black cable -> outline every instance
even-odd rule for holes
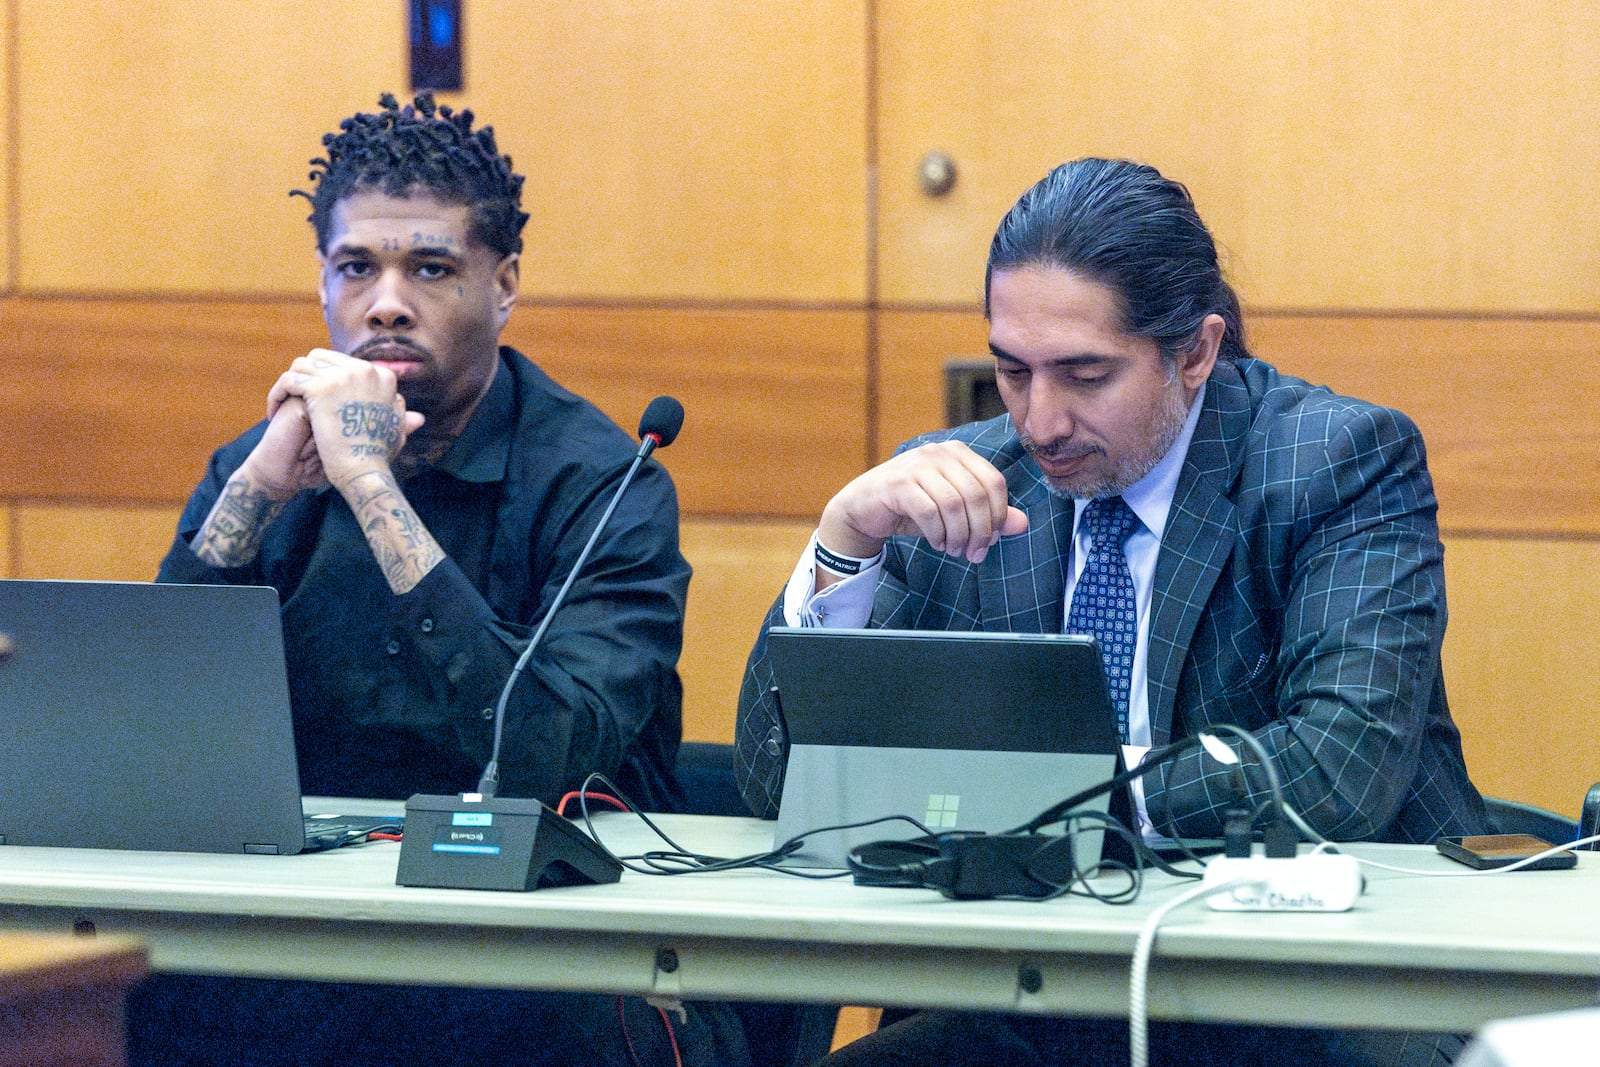
[[[1156,865],[1179,877],[1198,878],[1200,873],[1177,870],[1143,846],[1139,835],[1113,816],[1103,812],[1079,811],[1068,817],[1063,835],[1008,834],[953,831],[918,839],[869,842],[852,849],[848,861],[859,885],[931,888],[953,899],[1049,900],[1068,894],[1090,897],[1104,903],[1126,904],[1138,897],[1146,865]],[[1103,839],[1094,863],[1086,867],[1080,864],[1078,842],[1091,832],[1119,837],[1128,847],[1132,863],[1106,855]],[[1110,873],[1127,879],[1126,884],[1108,892],[1099,880]]]
[[[1248,750],[1267,778],[1268,796],[1257,803],[1249,814],[1249,829],[1253,832],[1257,824],[1262,825],[1263,852],[1267,858],[1293,858],[1296,854],[1301,835],[1295,824],[1295,813],[1291,812],[1284,797],[1281,778],[1269,753],[1254,734],[1232,724],[1223,723],[1213,726],[1212,730],[1233,735],[1239,739],[1243,748]],[[1240,802],[1247,802],[1253,787],[1249,780],[1248,765],[1242,757],[1235,757],[1239,760],[1235,765],[1244,794]],[[1245,855],[1249,854],[1247,843]]]
[[[782,862],[801,850],[808,837],[823,833],[854,829],[890,822],[907,822],[925,836],[932,836],[932,830],[910,816],[894,815],[859,822],[820,827],[794,836],[767,851],[736,857],[711,856],[685,849],[655,823],[603,774],[595,772],[585,778],[578,795],[585,827],[589,835],[603,851],[625,869],[641,874],[663,876],[742,869],[765,869],[801,878],[824,880],[843,877],[851,873],[846,870],[828,870],[783,866]],[[603,784],[607,793],[620,801],[658,837],[669,846],[669,850],[654,850],[628,856],[619,856],[601,841],[594,825],[588,803],[589,786],[595,782]]]
[[[1259,740],[1249,731],[1230,723],[1220,723],[1209,726],[1206,732],[1219,732],[1231,734],[1236,737],[1248,748],[1268,778],[1268,791],[1271,795],[1271,802],[1276,812],[1281,815],[1285,807],[1285,802],[1281,779],[1271,757]],[[1248,769],[1241,758],[1239,766],[1248,786]]]
[[[1160,824],[1156,824],[1152,816],[1152,828],[1166,841],[1170,842],[1178,852],[1182,853],[1184,860],[1203,865],[1207,862],[1206,858],[1195,851],[1190,841],[1175,833],[1175,821],[1170,811]],[[1176,871],[1174,867],[1167,866],[1168,862],[1157,850],[1147,845],[1153,858],[1153,864],[1159,866],[1168,873],[1175,873],[1185,877],[1197,877],[1193,873]]]
[[[1220,725],[1148,752],[1138,765],[1056,803],[1017,827],[995,834],[948,833],[910,842],[875,842],[852,849],[850,864],[860,883],[879,885],[920,885],[957,898],[1046,900],[1072,892],[1111,903],[1125,903],[1137,897],[1146,863],[1180,878],[1199,879],[1204,874],[1180,869],[1156,852],[1137,834],[1109,814],[1077,810],[1091,800],[1125,786],[1210,740],[1214,732],[1233,734],[1250,750],[1267,775],[1270,798],[1251,809],[1240,807],[1229,837],[1246,840],[1261,813],[1270,807],[1273,817],[1268,830],[1283,830],[1287,811],[1280,778],[1268,753],[1254,736],[1233,724]],[[1102,857],[1088,872],[1078,868],[1074,851],[1075,837],[1085,831],[1081,824],[1090,820],[1100,823],[1100,832],[1113,834],[1127,843],[1134,863]],[[1128,887],[1115,893],[1103,893],[1090,880],[1109,871],[1126,875]],[[1233,764],[1243,788],[1240,804],[1247,803],[1251,788],[1243,760],[1236,755]],[[1058,837],[1038,834],[1042,828],[1064,822],[1066,832]],[[1281,833],[1268,833],[1269,844],[1276,853],[1285,848]],[[1179,836],[1174,840],[1190,861],[1203,862]],[[1068,859],[1065,870],[1046,864],[1064,851]]]
[[[1096,812],[1083,812],[1070,817],[1064,828],[1069,839],[1080,833],[1093,832],[1078,825],[1083,822],[1100,822],[1103,832],[1116,835],[1129,845],[1135,860],[1133,865],[1105,856],[1103,846],[1100,858],[1094,866],[1085,871],[1074,868],[1072,882],[1062,888],[1064,892],[1088,897],[1107,904],[1127,904],[1136,899],[1142,887],[1144,858],[1140,853],[1139,835],[1113,816]],[[1092,880],[1106,874],[1118,874],[1127,877],[1128,883],[1124,889],[1109,893],[1101,890]]]
[[[1090,800],[1129,784],[1199,745],[1199,737],[1186,737],[1161,748],[1151,749],[1135,767],[1125,770],[1105,781],[1076,793],[1044,810],[1025,823],[1003,832],[1008,835],[1033,832],[1062,820],[1080,806]]]
[[[897,815],[805,831],[765,852],[738,857],[716,857],[686,850],[656,825],[601,773],[590,774],[578,793],[586,828],[602,849],[624,868],[641,874],[669,875],[752,868],[767,869],[804,878],[827,879],[852,874],[860,884],[935,888],[948,896],[999,899],[1047,900],[1071,893],[1110,903],[1129,903],[1138,896],[1146,864],[1179,878],[1196,879],[1202,874],[1178,868],[1148,845],[1139,834],[1108,813],[1076,810],[1087,802],[1126,785],[1201,745],[1204,734],[1218,731],[1237,735],[1265,770],[1275,816],[1282,820],[1285,809],[1280,778],[1268,754],[1252,734],[1230,724],[1219,724],[1212,729],[1148,752],[1138,765],[1056,803],[1017,827],[995,834],[954,832],[937,835],[911,816]],[[914,826],[923,837],[870,842],[850,850],[849,871],[821,871],[781,866],[811,835],[901,821]],[[597,838],[586,796],[591,782],[600,782],[670,847],[627,857],[617,856]],[[1097,862],[1087,870],[1078,867],[1073,846],[1078,835],[1091,832],[1114,835],[1128,845],[1133,864],[1105,856],[1103,845]],[[1129,880],[1125,887],[1108,894],[1092,883],[1093,878],[1109,873],[1120,874]],[[962,863],[981,864],[998,859],[997,870],[964,871]],[[1050,836],[1037,832],[1053,823],[1064,823],[1064,835]],[[1069,857],[1065,870],[1046,866],[1062,850]],[[1172,838],[1189,860],[1202,861],[1180,838]],[[1098,832],[1084,829],[1084,822],[1098,822]],[[1263,808],[1250,813],[1252,824]]]
[[[859,884],[930,887],[957,899],[1051,899],[1070,892],[1112,903],[1127,903],[1137,896],[1147,863],[1179,878],[1199,879],[1203,874],[1179,869],[1149,847],[1138,834],[1107,813],[1078,811],[1087,802],[1124,786],[1200,745],[1200,737],[1187,737],[1167,746],[1149,751],[1137,765],[1049,807],[1025,823],[1000,833],[949,833],[911,842],[873,842],[852,849],[849,862]],[[1105,857],[1103,845],[1098,863],[1087,872],[1077,867],[1075,842],[1085,819],[1100,822],[1100,832],[1113,834],[1127,844],[1133,864]],[[1123,873],[1130,881],[1127,889],[1105,894],[1089,882],[1093,876],[1108,872]],[[1045,864],[1063,850],[1070,859],[1065,870],[1048,868]],[[1066,833],[1054,837],[1037,833],[1044,827],[1064,822]]]

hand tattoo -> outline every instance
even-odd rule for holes
[[[395,450],[401,439],[401,419],[392,406],[384,403],[349,401],[340,406],[339,412],[342,420],[342,435],[346,438],[365,437],[376,445],[356,446],[357,454],[380,454],[386,454]]]

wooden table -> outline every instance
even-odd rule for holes
[[[132,939],[0,933],[0,1067],[39,1067],[70,1064],[80,1067],[126,1065],[124,1007],[127,990],[148,971],[148,954],[139,942]]]

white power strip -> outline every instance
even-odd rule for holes
[[[1220,887],[1228,883],[1239,883],[1206,895],[1206,902],[1213,910],[1244,911],[1333,912],[1350,910],[1363,890],[1364,881],[1354,857],[1335,853],[1313,853],[1292,858],[1269,858],[1258,856],[1243,858],[1218,857],[1208,862],[1202,884]]]

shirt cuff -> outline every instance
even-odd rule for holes
[[[783,604],[784,622],[790,626],[849,628],[865,627],[870,618],[877,581],[882,565],[882,558],[863,567],[859,574],[839,580],[820,592],[814,592],[816,568],[815,563],[816,534],[814,532],[785,589]]]
[[[1155,831],[1147,810],[1145,794],[1145,786],[1148,776],[1141,776],[1129,782],[1140,835],[1149,844],[1153,845],[1166,841],[1165,836]],[[1140,762],[1150,750],[1150,746],[1123,744],[1122,749],[1124,765],[1130,769],[1138,766]]]

